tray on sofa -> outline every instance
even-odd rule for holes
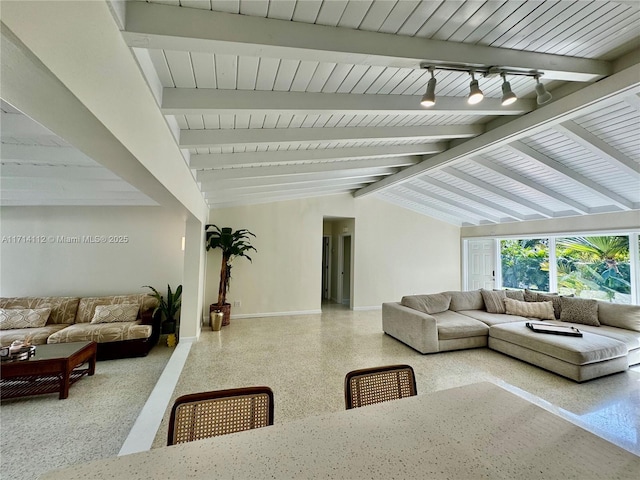
[[[526,322],[526,326],[533,331],[539,333],[561,335],[579,337],[583,336],[582,332],[576,328],[571,326],[562,326],[547,324],[528,322]]]

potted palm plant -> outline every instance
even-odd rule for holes
[[[210,306],[210,312],[223,312],[223,320],[222,325],[228,325],[230,322],[230,305],[226,301],[226,297],[229,287],[231,276],[231,262],[236,257],[243,257],[252,262],[251,257],[246,253],[252,251],[257,251],[250,243],[250,237],[255,237],[255,235],[246,229],[241,229],[234,231],[228,227],[220,228],[212,224],[205,225],[206,239],[206,250],[219,248],[222,252],[222,256],[219,286],[217,303]]]
[[[154,317],[160,311],[163,318],[161,322],[161,334],[167,334],[167,345],[171,347],[175,346],[177,342],[177,333],[179,329],[179,314],[181,306],[181,301],[182,285],[179,285],[173,293],[169,284],[167,287],[167,296],[166,300],[153,286],[143,286],[143,288],[149,288],[153,292],[152,296],[158,300],[158,305],[153,313]]]

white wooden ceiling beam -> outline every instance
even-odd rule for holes
[[[416,193],[428,199],[433,199],[470,213],[475,215],[479,218],[488,220],[494,223],[500,223],[500,218],[486,212],[486,210],[482,210],[475,208],[468,203],[463,203],[422,188],[407,183],[403,185],[403,187]]]
[[[479,157],[473,157],[472,160],[479,166],[492,173],[503,177],[510,181],[521,185],[531,190],[537,195],[543,195],[555,201],[562,203],[580,213],[585,214],[593,213],[588,207],[562,194],[517,173],[485,158]]]
[[[481,125],[441,125],[436,126],[406,127],[360,127],[336,128],[242,129],[197,130],[180,130],[180,148],[198,148],[202,147],[273,144],[309,143],[340,141],[358,141],[439,140],[473,137],[482,134],[485,128]]]
[[[404,204],[406,202],[411,202],[421,207],[420,209],[423,214],[429,214],[425,212],[432,211],[440,212],[443,214],[458,219],[458,221],[462,220],[473,225],[478,225],[481,223],[476,216],[472,215],[465,209],[458,209],[452,206],[446,207],[439,205],[435,205],[427,202],[420,205],[420,200],[406,193],[399,190],[395,190],[391,192],[385,192],[385,196],[389,195],[394,196],[402,200],[402,202],[398,202],[406,208],[412,208],[408,205]]]
[[[526,220],[528,216],[504,206],[471,193],[467,191],[433,178],[420,178],[419,180],[424,183],[432,185],[449,192],[455,194],[468,201],[474,202],[478,204],[498,212],[501,212],[517,220]]]
[[[270,166],[262,167],[233,168],[218,170],[197,170],[196,175],[197,181],[217,180],[239,178],[274,177],[280,176],[297,175],[309,173],[319,173],[331,171],[349,170],[370,169],[394,167],[414,164],[420,160],[416,157],[396,157],[379,159],[329,162],[301,165]]]
[[[291,162],[309,162],[335,160],[387,158],[405,156],[433,154],[446,150],[446,145],[442,143],[425,144],[397,145],[387,146],[322,149],[294,150],[217,154],[207,154],[191,155],[190,168],[195,169],[201,169],[243,166],[257,164]]]
[[[217,192],[204,194],[207,201],[212,201],[230,199],[252,198],[276,195],[280,195],[284,196],[291,195],[296,195],[302,193],[308,193],[312,194],[319,193],[341,193],[351,191],[356,188],[357,188],[358,184],[353,185],[340,185],[332,186],[306,187],[294,189],[284,190],[277,188],[273,188],[270,190],[255,192],[238,192],[234,191],[233,193],[225,192]]]
[[[627,199],[570,168],[532,148],[519,141],[515,141],[505,147],[513,153],[521,157],[534,162],[548,170],[570,182],[590,191],[590,192],[615,205],[624,210],[630,210],[634,208],[634,203]]]
[[[216,188],[202,189],[206,199],[206,196],[218,193],[230,195],[238,194],[259,192],[264,193],[268,193],[274,190],[282,191],[297,190],[307,188],[342,186],[350,187],[356,185],[365,185],[376,180],[378,177],[374,176],[366,177],[339,179],[331,179],[310,181],[298,182],[286,184],[274,184],[235,186],[226,186],[223,181]]]
[[[498,128],[491,130],[411,167],[405,169],[391,176],[357,191],[354,195],[358,197],[372,193],[406,181],[432,169],[438,168],[452,161],[478,154],[503,146],[515,140],[539,133],[564,121],[593,112],[602,107],[616,102],[630,95],[640,93],[640,64],[636,64],[628,68],[548,104],[526,115],[514,119]]]
[[[126,27],[123,36],[129,46],[141,48],[205,52],[256,57],[265,57],[351,64],[373,65],[417,69],[421,62],[489,66],[493,65],[529,71],[536,70],[544,72],[546,79],[590,82],[611,74],[613,66],[605,61],[539,53],[397,35],[265,18],[137,2],[127,2]]]
[[[9,163],[1,165],[2,179],[15,177],[20,178],[55,178],[59,177],[67,179],[82,180],[104,180],[121,179],[110,171],[100,166],[61,166],[13,164]]]
[[[350,190],[338,190],[336,191],[330,191],[322,193],[318,192],[312,193],[306,192],[294,194],[287,194],[265,195],[258,198],[252,198],[230,199],[222,200],[215,202],[210,200],[208,203],[211,208],[223,208],[247,205],[252,205],[285,201],[314,197],[328,196],[332,195],[345,194],[350,192]]]
[[[453,177],[464,181],[476,187],[490,192],[498,196],[506,199],[512,202],[525,207],[529,210],[532,210],[544,217],[551,218],[554,216],[553,212],[539,205],[524,199],[505,190],[495,186],[489,183],[474,177],[466,173],[451,167],[445,167],[442,171]]]
[[[395,168],[386,167],[373,169],[369,168],[359,169],[316,172],[274,177],[241,178],[221,179],[208,179],[201,181],[201,190],[209,190],[217,188],[227,188],[247,186],[280,185],[287,185],[308,182],[313,182],[332,179],[342,179],[369,178],[375,175],[379,177],[393,174],[398,170]]]
[[[556,131],[569,138],[600,158],[607,161],[612,167],[617,169],[633,178],[640,179],[640,165],[632,159],[610,145],[582,127],[573,121],[569,120],[554,127]]]
[[[475,105],[469,105],[465,97],[444,97],[438,96],[436,105],[429,108],[422,107],[420,103],[421,97],[402,95],[377,95],[264,91],[169,88],[164,88],[162,99],[162,112],[166,115],[249,114],[267,114],[272,113],[291,114],[396,115],[449,116],[456,115],[475,116],[522,115],[535,109],[535,100],[523,98],[509,106],[501,106],[500,98],[487,98]]]

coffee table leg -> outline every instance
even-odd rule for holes
[[[96,354],[94,353],[91,357],[88,362],[89,362],[88,371],[87,375],[89,376],[93,376],[95,372],[96,362]]]
[[[61,375],[61,380],[60,378],[61,386],[59,399],[65,399],[69,396],[70,382],[70,375],[71,369],[70,371],[69,365],[66,365]]]

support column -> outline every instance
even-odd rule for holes
[[[204,240],[204,224],[191,215],[185,222],[185,242],[183,280],[183,288],[180,330],[180,341],[196,341],[200,334],[203,315],[204,281],[205,264],[206,258]]]

